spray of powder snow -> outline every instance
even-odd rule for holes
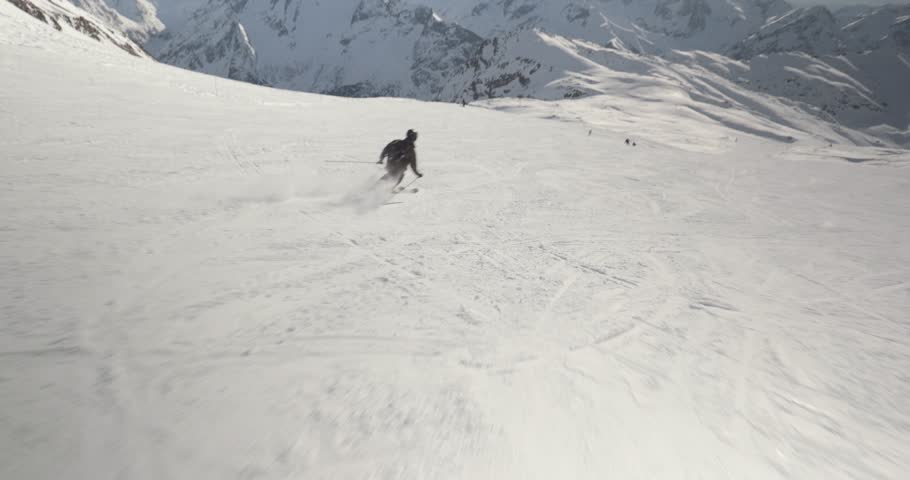
[[[328,175],[324,172],[310,171],[278,174],[265,174],[254,177],[246,177],[224,181],[220,184],[208,189],[207,201],[214,202],[222,208],[231,209],[254,204],[274,204],[288,202],[314,202],[324,209],[347,209],[358,214],[368,213],[383,205],[392,196],[393,182],[382,180],[376,173],[353,175]]]

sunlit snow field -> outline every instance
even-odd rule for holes
[[[0,479],[456,478],[627,479],[900,479],[910,471],[910,158],[906,150],[838,145],[812,137],[813,124],[802,124],[793,143],[747,134],[701,116],[683,117],[673,98],[650,104],[636,97],[559,102],[504,100],[469,106],[390,99],[346,99],[255,87],[133,58],[78,36],[61,37],[6,2],[0,2],[0,437]],[[418,166],[426,175],[397,196],[367,194],[367,187],[384,172],[375,163],[383,146],[410,128],[418,130]]]

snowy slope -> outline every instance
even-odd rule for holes
[[[124,25],[112,25],[113,21],[109,18],[105,19],[94,16],[90,13],[67,2],[57,2],[53,0],[7,0],[11,5],[30,15],[36,20],[41,22],[63,35],[84,35],[102,44],[115,47],[132,55],[142,57],[148,56],[140,45],[136,43],[127,36],[120,27]],[[120,18],[119,14],[113,10],[107,9],[107,14]],[[15,35],[19,32],[7,32],[8,37]]]
[[[910,380],[909,214],[910,160],[907,151],[829,144],[804,133],[792,145],[740,133],[648,97],[626,96],[605,107],[592,97],[576,101],[496,100],[478,108],[395,99],[345,99],[256,87],[137,59],[82,35],[62,35],[9,4],[0,1],[0,151],[4,152],[0,204],[0,479],[450,478],[799,479],[897,479],[910,469]],[[373,163],[383,145],[409,128],[419,130],[420,189],[372,205],[356,197],[381,171]],[[545,109],[603,122],[594,126],[539,118]],[[684,138],[712,149],[682,149],[663,140]],[[635,131],[636,148],[622,142]]]

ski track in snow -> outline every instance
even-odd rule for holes
[[[198,75],[101,50],[82,37],[59,37],[5,2],[0,4],[0,144],[3,153],[0,302],[0,478],[627,478],[899,478],[910,469],[910,327],[908,170],[877,149],[845,152],[880,157],[882,162],[849,163],[824,150],[746,137],[705,152],[683,151],[652,136],[626,148],[623,134],[534,118],[528,114],[391,99],[352,100],[279,91]],[[383,145],[409,128],[420,131],[418,194],[370,195],[363,189],[383,172],[373,163]],[[730,134],[719,127],[702,132],[707,143]]]

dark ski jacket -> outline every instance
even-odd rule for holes
[[[423,176],[417,169],[417,161],[415,147],[414,143],[417,137],[417,133],[412,130],[409,130],[405,139],[396,139],[389,143],[382,151],[378,163],[382,163],[384,159],[388,159],[387,165],[386,169],[390,172],[402,173],[409,165],[416,176]]]

